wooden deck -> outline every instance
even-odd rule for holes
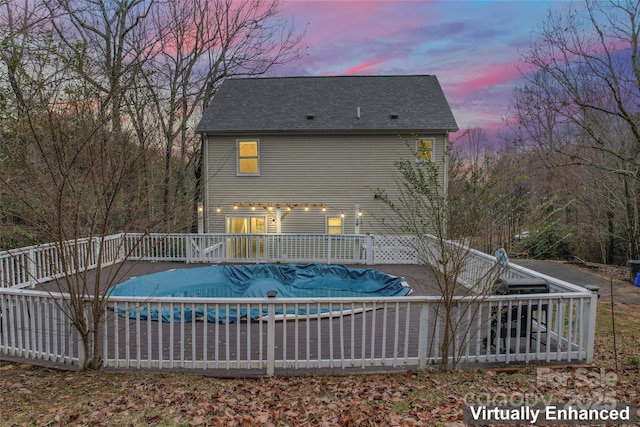
[[[347,300],[350,309],[360,303],[359,312],[348,315],[338,309],[325,319],[301,316],[277,322],[259,316],[232,324],[222,322],[214,316],[222,310],[274,310],[289,308],[294,299],[180,299],[112,298],[99,342],[94,343],[105,357],[105,366],[121,369],[164,369],[195,370],[201,374],[224,375],[260,375],[266,360],[268,374],[281,372],[307,374],[319,369],[340,373],[353,369],[368,372],[435,362],[436,349],[442,346],[444,316],[436,277],[428,267],[404,263],[416,262],[416,255],[407,242],[412,236],[340,236],[336,238],[328,235],[259,235],[265,239],[264,256],[275,262],[283,261],[282,253],[287,253],[287,259],[324,261],[339,260],[347,265],[365,261],[381,271],[405,278],[413,290],[414,297],[328,300],[297,300],[300,306],[317,303],[342,307]],[[471,329],[453,335],[452,346],[463,351],[465,363],[569,362],[593,360],[595,296],[569,283],[546,277],[552,292],[542,295],[494,296],[477,300],[470,298],[453,306],[453,323],[466,323]],[[139,234],[123,233],[105,239],[89,238],[71,242],[64,247],[51,243],[0,254],[3,287],[19,288],[57,276],[65,267],[60,250],[82,255],[76,261],[79,274],[37,286],[52,292],[65,292],[72,285],[77,294],[101,293],[130,277],[173,269],[195,268],[208,265],[199,262],[239,262],[226,251],[211,252],[208,248],[224,246],[234,235]],[[0,349],[1,354],[75,366],[84,359],[78,337],[61,296],[13,289],[2,290],[2,327]],[[494,257],[471,249],[460,283],[474,283],[497,265]],[[142,311],[169,310],[174,314],[177,307],[179,318],[190,310],[214,315],[211,322],[192,322],[182,318],[167,322],[147,321]],[[536,274],[513,264],[503,275],[508,279],[537,278]],[[534,312],[533,307],[546,307],[545,314],[525,319],[520,312]],[[438,242],[433,236],[424,236],[425,243],[437,250]],[[129,261],[120,263],[123,248],[131,248]],[[88,269],[100,262],[104,265],[115,262],[99,271]],[[515,334],[504,340],[501,331],[514,330]],[[466,290],[460,285],[457,294],[464,295]],[[371,267],[359,264],[352,267],[364,268]]]
[[[403,360],[403,355],[417,354],[419,334],[420,304],[396,305],[392,304],[370,305],[361,313],[348,314],[338,311],[327,319],[291,319],[275,323],[276,341],[274,351],[276,360],[280,361],[275,373],[286,375],[325,374],[345,374],[357,372],[395,372],[418,368],[414,361]],[[215,376],[256,376],[265,375],[264,363],[267,351],[267,322],[262,320],[236,323],[204,322],[162,322],[124,317],[110,309],[106,319],[106,328],[109,339],[98,344],[104,353],[105,342],[107,359],[118,359],[117,366],[111,366],[105,370],[151,369],[156,370],[177,370]],[[174,269],[203,267],[208,264],[193,264],[158,262],[128,262],[103,269],[100,284],[101,290],[132,277]],[[413,296],[436,296],[440,294],[436,279],[429,268],[418,265],[382,265],[373,267],[390,275],[404,277],[413,290]],[[511,351],[525,351],[527,346],[537,345],[541,351],[547,347],[539,334],[536,342],[525,339],[512,339]],[[487,349],[483,342],[489,333],[480,331],[473,345],[488,355],[496,349]],[[488,313],[483,313],[480,320],[472,328],[488,331]],[[48,283],[43,287],[50,291],[64,291],[63,284]],[[96,271],[85,272],[85,281],[92,284],[95,280]],[[208,305],[215,310],[229,310],[231,307]],[[368,362],[377,358],[375,365]],[[363,266],[351,266],[357,268],[368,268]],[[439,351],[432,349],[434,356]],[[377,366],[382,358],[382,366]]]

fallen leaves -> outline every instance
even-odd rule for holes
[[[222,379],[175,373],[69,373],[21,364],[0,363],[0,425],[84,425],[101,426],[124,425],[241,426],[409,426],[442,425],[450,427],[462,426],[462,409],[466,399],[502,396],[507,399],[541,396],[549,400],[562,401],[575,397],[578,392],[586,396],[609,395],[623,402],[640,403],[640,373],[636,364],[626,364],[620,361],[620,369],[613,384],[597,379],[604,378],[599,370],[570,378],[563,385],[556,381],[543,384],[537,382],[535,368],[446,373],[431,371],[408,371],[395,375],[339,376],[308,376],[241,379]],[[620,324],[617,331],[625,337],[618,340],[619,352],[629,360],[640,360],[638,337],[640,323],[635,310],[628,310],[628,316],[620,310]],[[603,367],[608,374],[614,367],[610,332],[607,328],[598,335],[594,369]],[[572,367],[564,366],[556,375],[569,371]]]
[[[21,371],[24,375],[18,380],[8,378],[13,371],[5,366],[0,377],[0,387],[11,390],[0,397],[0,409],[17,407],[18,411],[7,411],[8,425],[30,424],[45,425],[150,425],[167,424],[191,426],[280,426],[367,426],[386,425],[411,426],[439,424],[453,426],[460,426],[465,398],[473,393],[509,396],[524,391],[541,392],[564,400],[571,391],[567,388],[550,387],[542,388],[536,384],[534,370],[530,369],[508,374],[419,372],[410,374],[331,377],[282,377],[236,380],[217,379],[177,374],[156,375],[141,373],[128,374],[125,380],[113,374],[86,375],[82,373],[73,374],[76,381],[68,381],[70,375],[35,367]],[[39,384],[47,384],[52,388],[38,397],[18,395],[17,391],[26,386],[41,392]],[[628,391],[624,396],[637,401],[637,396]]]

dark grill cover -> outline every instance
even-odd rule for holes
[[[495,293],[498,295],[523,294],[532,294],[549,293],[549,284],[545,279],[539,278],[520,278],[516,279],[499,279],[495,281],[496,289]]]

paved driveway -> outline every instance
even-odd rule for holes
[[[611,295],[612,279],[602,275],[587,271],[578,267],[559,261],[553,261],[526,259],[517,259],[511,261],[517,264],[530,269],[580,286],[595,285],[600,287],[600,292],[601,300],[607,301],[611,301]],[[640,287],[637,287],[628,281],[623,281],[613,278],[613,294],[614,302],[629,304],[640,305]]]

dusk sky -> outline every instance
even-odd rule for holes
[[[308,47],[308,56],[302,60],[277,68],[272,75],[295,76],[345,75],[354,74],[377,75],[414,74],[436,74],[451,105],[460,129],[471,127],[483,127],[490,134],[503,127],[503,119],[506,115],[509,101],[520,75],[517,68],[521,51],[527,48],[549,9],[562,11],[570,4],[566,1],[461,1],[457,0],[419,1],[284,0],[282,6],[283,16],[292,19],[298,29],[306,29],[304,45]]]

